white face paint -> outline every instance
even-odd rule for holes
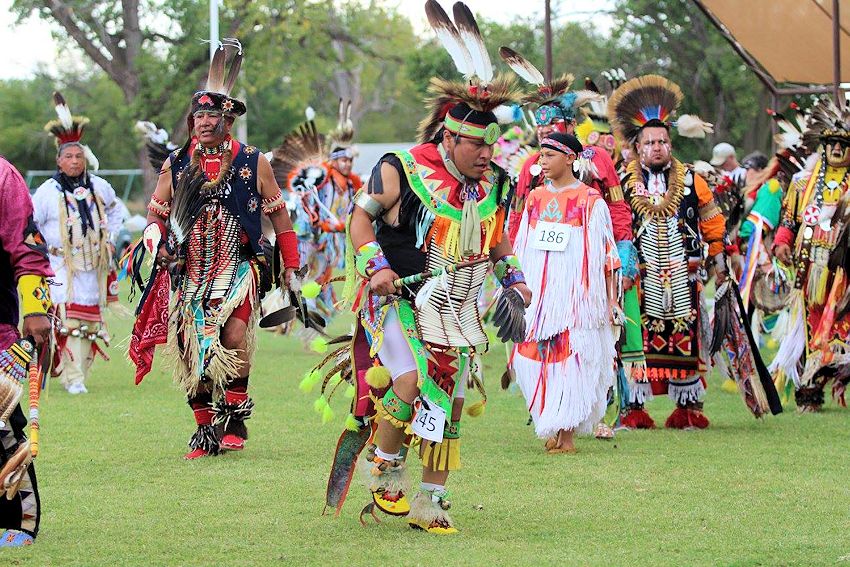
[[[670,162],[671,156],[671,143],[666,129],[650,127],[645,129],[638,144],[638,148],[642,164],[650,168],[663,168]]]

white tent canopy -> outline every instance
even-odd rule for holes
[[[777,82],[826,85],[834,84],[833,0],[698,0],[700,4],[706,9],[724,26],[737,42]],[[840,38],[842,55],[841,68],[841,81],[850,81],[850,0],[839,0]]]

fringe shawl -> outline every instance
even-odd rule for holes
[[[550,338],[566,330],[583,329],[597,329],[609,326],[609,309],[605,273],[612,267],[609,261],[609,251],[616,250],[609,213],[603,199],[596,199],[589,202],[590,213],[585,209],[583,216],[583,227],[568,227],[569,241],[565,252],[550,252],[538,250],[531,246],[531,229],[527,210],[523,215],[515,246],[528,284],[533,291],[532,303],[526,311],[527,341],[538,341]]]

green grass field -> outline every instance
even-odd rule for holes
[[[0,551],[1,565],[431,565],[850,565],[850,488],[847,481],[850,413],[830,402],[822,414],[799,416],[794,411],[756,422],[737,396],[722,392],[714,380],[705,404],[712,428],[697,432],[664,431],[621,432],[612,443],[580,438],[578,455],[546,456],[534,436],[520,395],[498,390],[503,349],[495,347],[487,359],[490,399],[485,416],[465,419],[463,469],[450,479],[454,518],[462,533],[443,538],[409,530],[401,519],[387,517],[381,525],[360,526],[357,517],[369,494],[356,478],[341,517],[321,516],[329,462],[347,410],[342,395],[335,403],[337,421],[323,426],[311,407],[314,396],[301,393],[296,386],[316,355],[303,352],[296,339],[262,333],[251,384],[256,410],[249,424],[252,433],[245,452],[188,462],[180,459],[195,425],[182,395],[171,383],[168,361],[161,360],[140,386],[133,386],[132,371],[117,348],[111,349],[112,362],[98,361],[88,385],[91,394],[73,397],[54,381],[42,409],[42,452],[37,461],[43,509],[40,537],[32,548]],[[668,399],[656,399],[649,410],[661,424],[673,407]],[[130,321],[114,321],[111,328],[116,340],[128,336]]]

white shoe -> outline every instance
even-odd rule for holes
[[[68,393],[74,395],[85,393],[87,393],[87,389],[85,387],[82,383],[75,383],[70,385],[66,388]]]

